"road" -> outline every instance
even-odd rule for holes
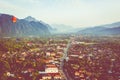
[[[68,78],[68,74],[65,74],[63,70],[64,60],[65,59],[66,59],[68,54],[68,50],[71,44],[71,40],[69,40],[67,46],[64,50],[64,54],[62,58],[61,59],[60,67],[62,71],[62,72],[65,76],[64,75],[65,79],[66,80],[70,80]]]

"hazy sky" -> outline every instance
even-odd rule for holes
[[[32,16],[39,20],[41,20],[49,24],[63,24],[70,25],[76,27],[83,27],[99,25],[109,23],[120,21],[120,0],[0,0],[0,13],[5,13],[14,15],[19,18],[23,18],[27,16]]]

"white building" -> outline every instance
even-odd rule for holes
[[[52,65],[46,65],[45,72],[48,73],[58,73],[58,66],[57,68],[54,64]]]

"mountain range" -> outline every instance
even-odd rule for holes
[[[0,37],[29,37],[33,36],[34,37],[49,36],[52,34],[56,34],[57,33],[61,34],[62,33],[73,33],[82,34],[97,35],[120,35],[120,22],[118,22],[110,24],[103,25],[91,27],[83,29],[81,28],[77,28],[67,25],[62,24],[58,24],[50,25],[42,21],[37,20],[34,18],[30,16],[27,17],[23,19],[20,19],[12,15],[6,14],[0,14]]]
[[[78,31],[77,34],[83,34],[96,35],[120,35],[120,22],[116,22],[116,23],[109,24],[98,26],[91,27]]]
[[[24,37],[28,36],[26,37],[33,36],[37,36],[35,37],[40,36],[49,36],[51,34],[49,29],[52,27],[48,26],[50,25],[37,20],[34,18],[30,16],[27,17],[23,19],[20,19],[16,18],[16,22],[14,22],[13,23],[12,18],[16,16],[5,14],[0,14],[0,37]]]

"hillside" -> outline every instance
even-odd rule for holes
[[[46,36],[50,35],[50,30],[49,32],[48,26],[47,26],[39,21],[35,21],[33,20],[34,18],[32,20],[32,17],[30,17],[23,19],[19,19],[12,15],[5,14],[1,14],[0,17],[0,36],[3,37],[23,37],[34,36],[32,37],[39,36]],[[16,19],[15,23],[14,20],[13,22],[14,18],[16,18]]]

